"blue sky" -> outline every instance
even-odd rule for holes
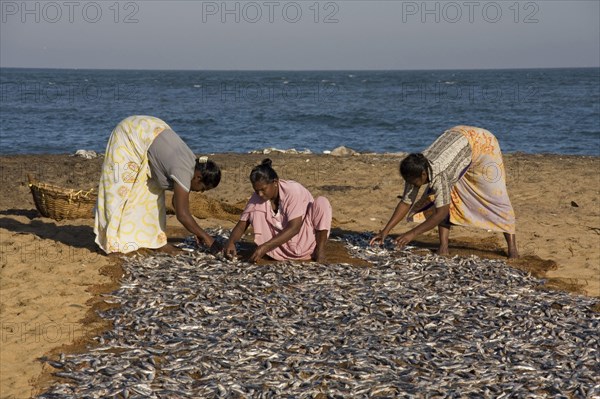
[[[404,1],[119,1],[12,1],[0,0],[0,67],[19,67],[166,69],[224,69],[228,70],[285,69],[439,69],[573,67],[596,67],[600,65],[600,1]]]

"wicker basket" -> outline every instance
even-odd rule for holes
[[[92,189],[87,191],[81,190],[67,189],[49,184],[38,182],[30,175],[28,175],[30,189],[32,193],[36,208],[43,216],[58,220],[64,219],[93,218],[95,214],[93,210],[96,203],[97,197],[96,190]]]

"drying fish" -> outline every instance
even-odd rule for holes
[[[60,379],[38,398],[107,398],[262,398],[513,397],[542,398],[551,397],[600,398],[600,353],[598,347],[600,314],[594,310],[600,300],[543,289],[543,281],[508,266],[503,261],[456,257],[452,259],[395,250],[392,246],[370,248],[368,235],[350,235],[342,239],[353,256],[370,261],[369,267],[340,264],[297,263],[285,262],[260,265],[214,257],[195,246],[195,242],[184,242],[190,251],[177,256],[158,255],[128,259],[124,265],[126,275],[120,289],[105,298],[118,306],[101,313],[114,327],[98,338],[98,345],[81,354],[70,354],[48,362]]]

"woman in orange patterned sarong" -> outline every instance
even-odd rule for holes
[[[400,172],[405,181],[404,193],[392,216],[384,228],[369,243],[383,242],[389,231],[408,215],[408,221],[421,222],[418,226],[400,235],[395,241],[398,246],[405,246],[417,236],[438,226],[440,243],[438,254],[447,256],[450,225],[472,226],[488,230],[503,232],[508,246],[508,258],[518,258],[515,231],[515,215],[507,192],[504,166],[499,145],[495,136],[485,129],[468,126],[457,126],[446,131],[430,146],[420,154],[410,154],[400,163]],[[423,184],[428,186],[421,199],[415,202],[419,189]]]

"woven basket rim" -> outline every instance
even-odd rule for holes
[[[32,175],[28,174],[29,186],[36,207],[42,216],[49,217],[56,220],[91,217],[93,213],[93,209],[97,200],[97,193],[95,189],[83,190],[68,189],[52,184],[37,181]]]
[[[88,190],[79,190],[68,188],[64,188],[57,185],[42,182],[38,181],[30,175],[28,175],[29,182],[28,184],[30,188],[49,194],[56,196],[63,196],[69,199],[74,200],[96,200],[97,194],[96,190],[92,188]]]

